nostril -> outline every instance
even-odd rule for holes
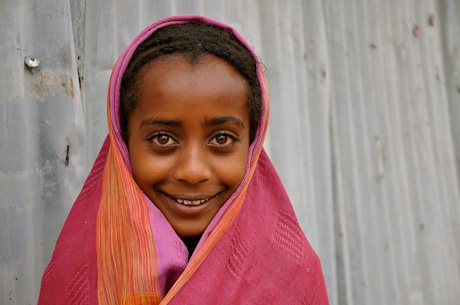
[[[178,181],[189,184],[196,184],[207,180],[211,177],[211,173],[209,165],[205,158],[201,157],[197,158],[198,157],[183,157],[176,165],[173,173],[173,177]]]

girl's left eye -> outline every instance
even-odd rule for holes
[[[232,135],[224,134],[223,133],[215,136],[210,140],[210,144],[223,147],[231,145],[235,140],[235,137],[231,136]]]

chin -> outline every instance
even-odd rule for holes
[[[178,236],[182,238],[198,237],[202,235],[203,234],[207,227],[208,226],[202,227],[192,227],[194,228],[179,226],[181,227],[173,227],[173,228]]]

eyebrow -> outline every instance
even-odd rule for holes
[[[170,126],[177,127],[181,126],[181,122],[176,120],[159,119],[155,118],[148,118],[150,119],[145,119],[141,121],[140,128],[141,128],[146,125],[155,125]]]
[[[220,125],[228,123],[231,123],[236,125],[242,128],[244,128],[246,127],[243,121],[240,119],[236,117],[228,116],[224,116],[222,117],[217,117],[212,119],[208,122],[206,122],[206,125]]]

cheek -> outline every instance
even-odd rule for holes
[[[157,183],[165,179],[170,171],[170,162],[161,158],[155,157],[148,153],[140,151],[131,151],[130,159],[132,168],[133,174],[134,179],[144,192],[148,190],[145,188],[151,189],[153,184]]]
[[[235,191],[240,184],[245,174],[248,154],[245,152],[224,161],[220,163],[219,169],[219,173],[221,177],[226,183],[229,187],[232,192]]]

